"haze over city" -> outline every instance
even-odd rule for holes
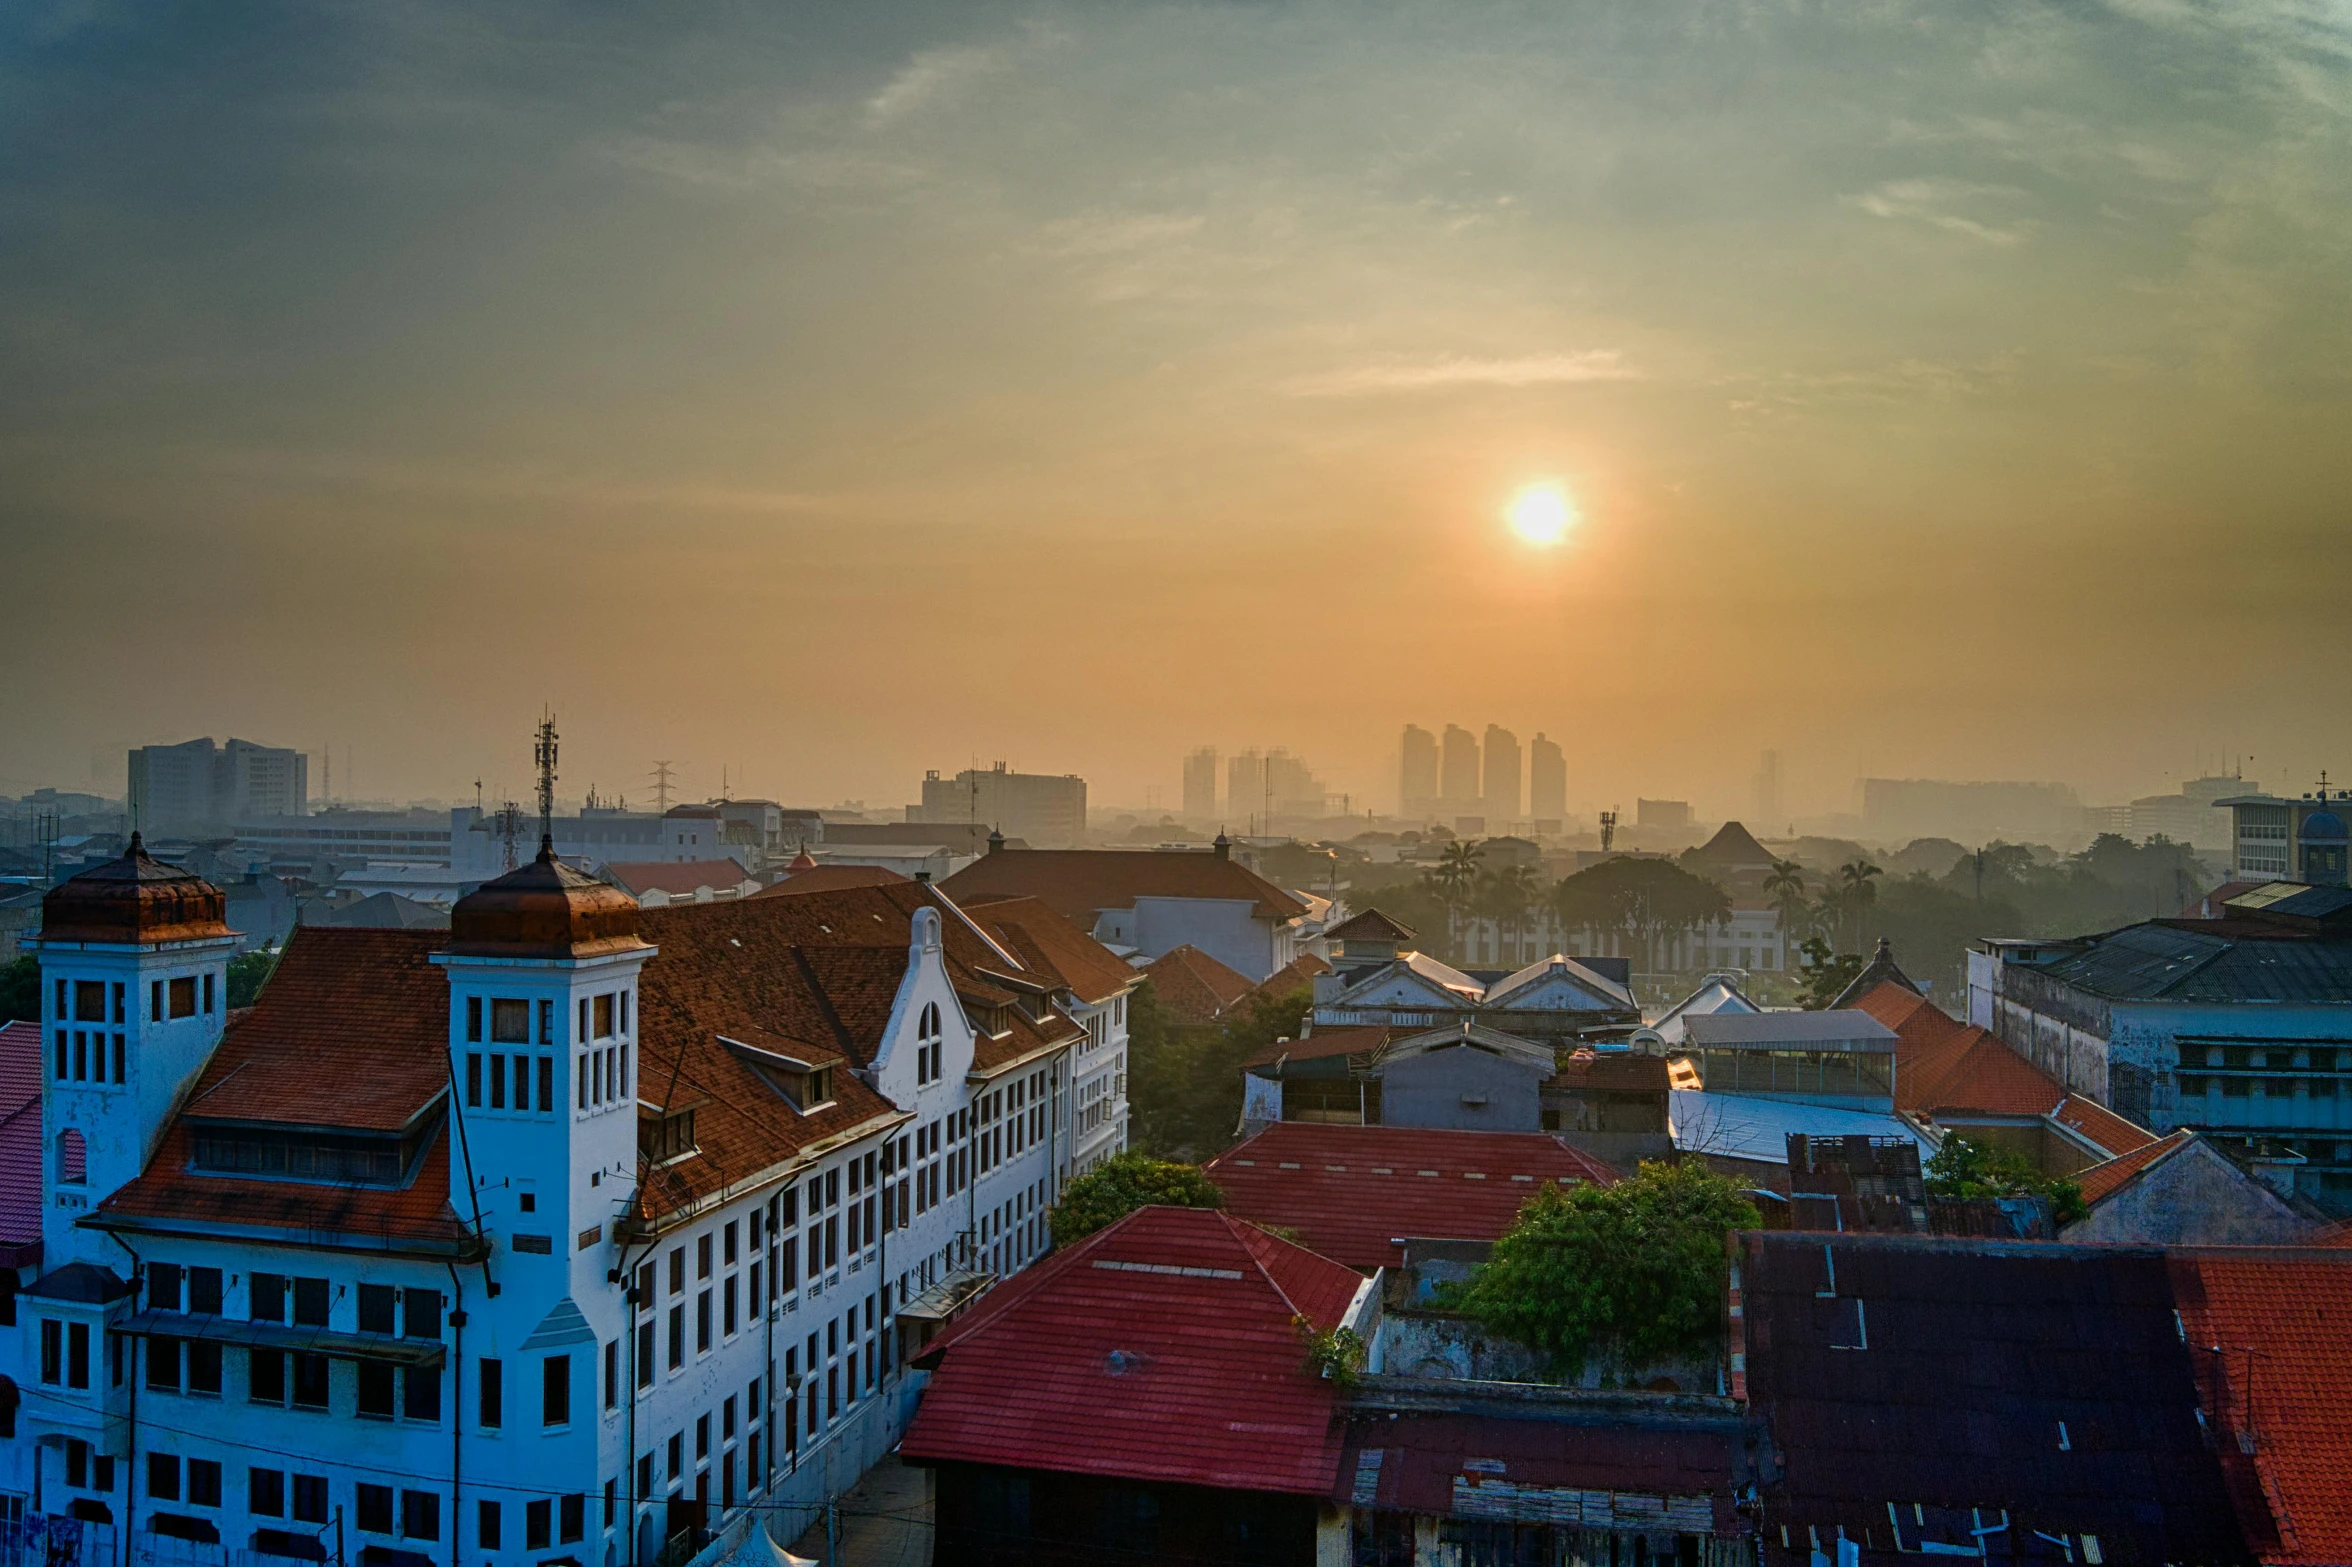
[[[2343,541],[2352,416],[2352,81],[2342,16],[2314,6],[884,6],[607,14],[410,4],[158,12],[96,4],[17,6],[1,22],[0,509],[19,674],[0,696],[0,787],[120,787],[125,746],[213,733],[351,755],[365,796],[469,798],[475,777],[527,790],[526,733],[545,703],[566,715],[566,786],[641,791],[653,757],[677,759],[686,793],[904,802],[929,767],[1082,773],[1099,803],[1172,803],[1184,750],[1288,745],[1340,792],[1391,808],[1400,724],[1499,723],[1564,742],[1576,807],[1667,793],[1736,815],[1760,748],[1782,752],[1792,813],[1846,811],[1861,775],[2063,780],[2093,799],[2153,792],[2242,756],[2272,787],[2308,788],[2346,717]],[[1529,531],[1514,499],[1547,484],[1561,502]]]

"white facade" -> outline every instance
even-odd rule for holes
[[[1047,1247],[1046,1213],[1071,1171],[1125,1144],[1125,996],[1072,1014],[1086,1034],[984,1068],[942,951],[940,911],[916,909],[904,974],[864,1080],[884,1110],[656,1219],[636,1220],[666,1165],[693,1151],[691,1095],[640,1078],[638,995],[651,947],[582,959],[434,958],[447,983],[448,1086],[418,1112],[415,1163],[353,1179],[388,1198],[447,1160],[460,1233],[445,1241],[346,1230],[322,1212],[267,1232],[182,1218],[96,1214],[107,1195],[147,1164],[221,1035],[228,940],[164,948],[44,948],[44,996],[62,999],[44,1026],[63,1043],[43,1092],[49,1144],[79,1134],[79,1163],[49,1159],[42,1180],[49,1228],[43,1272],[0,1337],[0,1367],[23,1392],[14,1441],[0,1444],[0,1505],[223,1546],[378,1564],[643,1563],[698,1513],[712,1526],[757,1500],[784,1542],[896,1440],[920,1377],[901,1366],[919,1334],[994,1277],[1020,1270]],[[785,1061],[756,1043],[723,1042],[756,1066]],[[778,1118],[825,1110],[777,1099]],[[1081,1119],[1072,1078],[1101,1113]]]

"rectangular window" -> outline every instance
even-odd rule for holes
[[[552,1111],[554,1105],[553,1078],[554,1058],[549,1055],[542,1055],[538,1058],[538,1108],[542,1113]]]
[[[607,993],[593,997],[593,1019],[592,1036],[598,1039],[611,1038],[615,1032],[615,995]]]
[[[293,1282],[293,1320],[295,1325],[323,1327],[327,1326],[331,1295],[327,1279],[321,1278],[295,1278]]]
[[[410,1366],[404,1369],[403,1380],[404,1415],[408,1420],[436,1422],[442,1417],[441,1400],[442,1378],[440,1368],[429,1366]]]
[[[411,1339],[438,1340],[442,1335],[442,1296],[438,1290],[409,1288],[403,1291],[403,1324],[404,1336]]]
[[[249,1276],[249,1316],[252,1321],[283,1323],[285,1318],[286,1279],[279,1274],[255,1272]]]
[[[148,1456],[148,1495],[154,1499],[177,1501],[180,1497],[180,1459],[175,1455],[151,1452]]]
[[[107,1020],[106,987],[103,981],[79,980],[73,984],[73,1021],[103,1023]]]
[[[75,1322],[67,1324],[66,1343],[67,1347],[66,1362],[67,1386],[74,1389],[87,1389],[90,1385],[90,1330],[87,1324]]]
[[[503,1044],[528,1044],[530,1040],[530,1008],[528,1000],[511,998],[494,998],[491,1002],[491,1042]]]
[[[292,1478],[292,1516],[296,1521],[323,1525],[329,1521],[329,1492],[325,1476],[296,1474]]]
[[[193,1341],[185,1345],[186,1367],[186,1391],[194,1395],[219,1396],[222,1391],[223,1346],[217,1342]]]
[[[697,1418],[695,1429],[695,1456],[698,1463],[709,1457],[711,1446],[710,1416],[706,1413]]]
[[[554,1025],[554,1005],[551,999],[541,999],[538,1006],[539,1028],[538,1042],[542,1045],[552,1045],[556,1043],[556,1035]]]
[[[466,1105],[470,1108],[480,1108],[482,1104],[482,1055],[477,1052],[469,1052],[466,1057]]]
[[[294,1407],[324,1410],[329,1406],[330,1364],[327,1356],[297,1352],[291,1355],[291,1402]]]
[[[525,1549],[529,1551],[547,1550],[552,1544],[552,1505],[548,1500],[540,1499],[526,1503]]]
[[[253,1349],[248,1352],[249,1376],[249,1397],[252,1402],[283,1406],[286,1401],[286,1356],[284,1351]]]
[[[707,1279],[711,1277],[713,1264],[713,1237],[707,1233],[697,1238],[696,1275],[697,1279]]]
[[[528,1112],[531,1108],[529,1069],[531,1057],[518,1053],[511,1057],[514,1074],[514,1110]],[[543,1104],[541,1108],[548,1108]]]
[[[249,1468],[247,1509],[251,1514],[276,1518],[283,1517],[285,1513],[285,1475],[283,1471],[259,1468]]]
[[[478,1401],[478,1423],[483,1429],[496,1430],[502,1425],[503,1375],[502,1360],[495,1358],[483,1358],[478,1363],[477,1379]]]
[[[505,1109],[507,1099],[506,1056],[502,1054],[492,1054],[488,1057],[489,1079],[489,1108],[494,1110]]]
[[[159,1022],[165,1020],[166,1015],[164,983],[160,978],[151,982],[150,991],[149,1022]],[[58,983],[59,993],[58,1016],[62,1019],[65,1015],[63,998],[65,982],[61,979]]]
[[[673,1371],[682,1367],[684,1359],[684,1309],[682,1305],[674,1305],[668,1309],[668,1365]]]
[[[187,1501],[193,1505],[216,1508],[221,1505],[222,1482],[221,1467],[217,1461],[192,1457],[187,1463]]]
[[[653,1385],[655,1373],[655,1355],[654,1324],[649,1320],[640,1323],[637,1328],[636,1347],[636,1385],[641,1389],[649,1388]]]
[[[580,1541],[584,1536],[585,1495],[574,1493],[561,1498],[559,1514],[560,1524],[559,1543],[569,1544]]]
[[[167,984],[169,1018],[175,1020],[195,1016],[197,1009],[197,982],[194,976],[185,976],[170,979]]]
[[[590,1072],[590,1059],[585,1053],[577,1057],[576,1109],[585,1111],[589,1106],[590,1092],[589,1076]]]
[[[215,975],[208,970],[202,977],[202,1010],[207,1016],[215,1011]]]
[[[723,1283],[723,1331],[726,1336],[733,1336],[738,1330],[738,1297],[739,1281],[737,1277],[730,1276]]]
[[[148,1338],[147,1355],[147,1386],[152,1390],[178,1391],[181,1385],[181,1341],[173,1337],[157,1335]]]
[[[465,1038],[468,1043],[481,1043],[483,1039],[483,1016],[482,999],[477,996],[466,997],[465,1016]]]
[[[548,1356],[543,1363],[542,1401],[543,1405],[543,1426],[556,1427],[568,1424],[570,1417],[569,1357],[565,1355]]]
[[[192,1314],[217,1315],[221,1313],[223,1302],[223,1272],[218,1267],[193,1267],[186,1270],[188,1296],[186,1309]]]
[[[620,1340],[605,1342],[603,1358],[603,1405],[607,1410],[618,1409],[621,1397]]]
[[[709,1352],[712,1342],[712,1291],[704,1290],[697,1295],[696,1304],[695,1348],[697,1353]]]
[[[480,1549],[494,1551],[501,1548],[501,1524],[500,1505],[497,1501],[484,1500],[477,1502],[477,1544]]]
[[[434,1492],[403,1490],[401,1498],[401,1536],[412,1540],[437,1541],[440,1535],[438,1510],[439,1496]]]
[[[397,1291],[393,1286],[362,1284],[358,1288],[358,1325],[361,1332],[392,1336],[395,1332],[395,1310]]]

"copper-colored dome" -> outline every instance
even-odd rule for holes
[[[535,861],[486,883],[458,901],[452,910],[449,953],[459,956],[552,958],[580,958],[646,947],[638,933],[639,904],[625,892],[562,863],[545,841]]]
[[[80,873],[51,889],[44,898],[41,936],[45,941],[137,944],[230,937],[234,934],[225,922],[225,894],[195,873],[159,862],[146,853],[140,833],[134,832],[123,856]]]

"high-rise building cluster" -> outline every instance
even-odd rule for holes
[[[1446,724],[1441,737],[1415,724],[1405,725],[1400,752],[1400,811],[1406,817],[1479,818],[1489,830],[1507,823],[1526,823],[1537,831],[1556,830],[1566,816],[1566,764],[1563,749],[1541,732],[1523,749],[1516,732],[1489,723],[1481,737],[1458,725]]]
[[[174,745],[149,745],[128,752],[128,801],[133,822],[148,834],[162,834],[221,828],[257,818],[302,816],[308,812],[307,757],[300,751],[232,739],[223,746],[206,737]]]
[[[1223,759],[1223,791],[1220,795],[1220,754],[1214,746],[1201,746],[1184,758],[1182,795],[1184,816],[1198,822],[1229,822],[1238,826],[1256,823],[1262,831],[1266,823],[1279,818],[1319,819],[1335,813],[1333,796],[1304,759],[1279,746],[1262,751],[1252,748]]]

